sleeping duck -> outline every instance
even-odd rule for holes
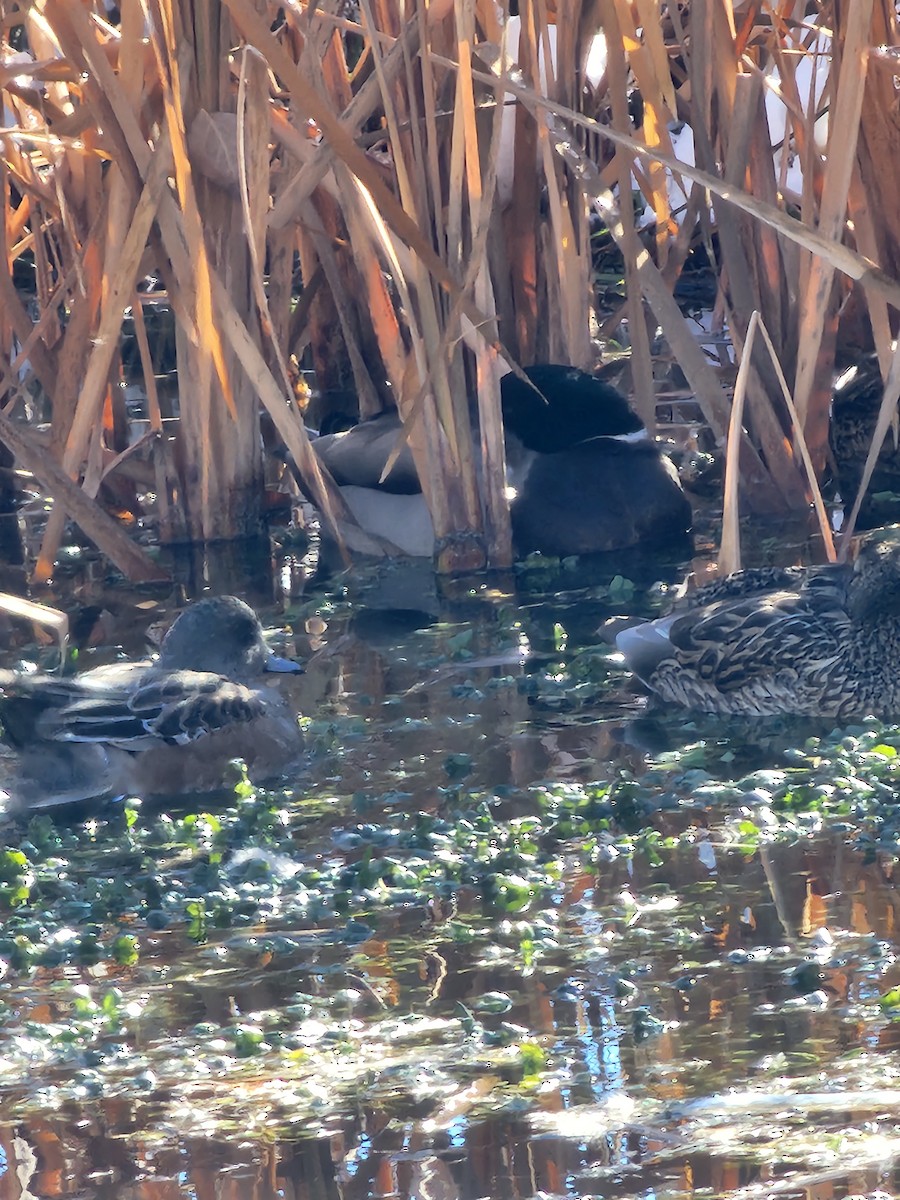
[[[843,720],[868,714],[896,718],[900,712],[900,538],[895,531],[873,536],[864,543],[854,564],[833,564],[824,567],[744,570],[697,590],[680,612],[622,631],[615,640],[630,669],[661,699],[698,711],[722,714],[764,715],[793,714]]]
[[[524,370],[534,388],[510,373],[501,381],[501,400],[507,444],[508,481],[512,492],[510,509],[515,549],[520,556],[536,550],[555,557],[603,552],[638,546],[657,548],[686,537],[691,525],[691,509],[671,462],[661,452],[623,395],[610,385],[574,367],[540,363]],[[331,472],[362,527],[385,537],[405,553],[430,556],[434,549],[433,529],[411,455],[406,445],[383,480],[384,467],[400,436],[400,417],[392,411],[345,432],[316,439],[313,446]]]

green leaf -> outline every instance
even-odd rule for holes
[[[493,878],[493,885],[496,902],[500,908],[507,912],[518,912],[526,910],[535,898],[535,888],[524,878],[517,875],[498,876]]]
[[[139,945],[137,937],[126,933],[114,939],[111,948],[112,957],[117,964],[124,966],[134,966],[139,960]]]
[[[871,753],[890,759],[897,757],[898,752],[896,748],[892,746],[881,743],[872,748]]]
[[[523,1078],[529,1079],[539,1075],[546,1068],[546,1055],[542,1048],[534,1042],[521,1042],[518,1047],[519,1055],[519,1061],[523,1071]]]

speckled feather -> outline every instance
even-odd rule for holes
[[[178,671],[162,675],[147,672],[141,682],[131,690],[115,687],[106,690],[86,687],[78,680],[58,681],[55,686],[55,702],[42,713],[37,727],[42,738],[51,741],[100,742],[137,752],[161,740],[169,744],[183,745],[233,724],[252,720],[264,712],[264,702],[256,690],[208,672]],[[6,696],[26,694],[30,680],[0,671],[0,689]]]
[[[659,697],[694,710],[725,714],[766,715],[793,713],[844,719],[869,713],[883,716],[900,715],[900,541],[882,536],[864,544],[855,567],[840,565],[809,569],[793,568],[740,572],[698,590],[685,602],[686,611],[622,634],[619,644],[631,666]]]

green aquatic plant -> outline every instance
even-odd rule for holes
[[[79,824],[42,814],[7,842],[0,956],[7,983],[0,1022],[11,1050],[0,1079],[17,1112],[40,1109],[51,1086],[55,1104],[114,1093],[135,1095],[170,1090],[169,1119],[202,1095],[210,1128],[249,1128],[268,1104],[272,1119],[306,1127],[365,1100],[401,1114],[421,1105],[437,1112],[443,1096],[478,1082],[479,1105],[532,1104],[535,1085],[566,1077],[573,1043],[549,1046],[530,1018],[526,999],[538,982],[564,1006],[603,977],[622,1042],[638,1048],[678,1028],[669,996],[691,1011],[711,987],[728,990],[736,976],[770,965],[778,986],[772,1014],[812,1013],[827,1003],[832,961],[877,980],[891,958],[877,940],[838,935],[812,959],[804,944],[716,951],[718,930],[737,923],[727,877],[768,855],[833,835],[882,855],[899,852],[896,797],[900,788],[900,727],[870,721],[788,745],[778,765],[730,774],[743,752],[734,737],[692,742],[649,760],[646,771],[615,769],[608,778],[523,789],[449,790],[428,809],[414,792],[342,796],[238,787],[233,801],[217,809],[166,813],[138,803]],[[166,1005],[176,996],[235,996],[233,1012],[148,1040],[139,1030],[165,1028]],[[27,1021],[27,998],[62,966],[71,974],[53,985],[58,1018],[52,1026]],[[491,981],[457,1010],[441,997],[459,966]],[[267,986],[291,981],[283,1003],[263,1009],[241,1001],[259,980]],[[893,1020],[896,997],[882,988],[857,1021]],[[148,987],[169,939],[181,949],[166,962],[166,988]],[[38,1047],[54,1078],[24,1070]],[[256,1100],[233,1098],[252,1067]],[[115,987],[89,983],[96,968],[115,975]],[[222,1083],[209,1092],[210,1071]]]

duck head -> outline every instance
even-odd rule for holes
[[[624,396],[613,386],[575,367],[558,364],[534,364],[523,371],[533,387],[511,372],[501,380],[501,402],[505,429],[516,436],[527,449],[538,453],[551,454],[600,436],[633,440],[648,437],[645,427]]]
[[[861,622],[872,621],[883,617],[900,618],[900,527],[894,526],[869,536],[861,543],[848,589],[848,610],[854,619]]]
[[[181,613],[167,632],[161,645],[156,667],[163,671],[187,671],[210,672],[237,681],[248,680],[265,671],[301,671],[300,665],[273,654],[266,643],[258,617],[251,607],[234,596],[205,597],[192,604]]]

